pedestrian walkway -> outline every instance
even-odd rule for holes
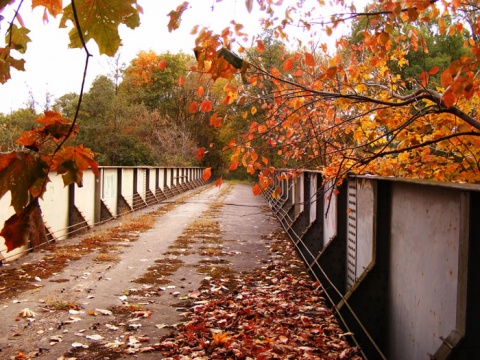
[[[238,185],[230,187],[227,183],[220,188],[208,186],[171,200],[179,202],[171,210],[159,216],[155,215],[155,210],[161,209],[165,204],[144,211],[152,212],[156,219],[154,226],[146,232],[128,234],[130,240],[123,240],[117,247],[113,261],[100,261],[98,251],[71,262],[62,272],[36,282],[37,288],[19,294],[14,298],[1,301],[0,346],[2,359],[14,356],[19,352],[32,355],[36,353],[50,359],[56,359],[72,349],[72,344],[77,343],[78,349],[83,349],[81,345],[92,347],[100,340],[91,340],[101,336],[102,343],[118,337],[123,332],[102,329],[106,323],[125,330],[131,323],[118,327],[119,321],[112,308],[122,311],[121,307],[127,304],[149,312],[147,318],[139,318],[140,332],[153,339],[165,334],[168,330],[159,328],[158,324],[176,324],[182,319],[174,304],[191,292],[198,288],[205,275],[197,271],[199,262],[206,259],[195,249],[189,249],[191,240],[175,244],[189,226],[202,220],[204,225],[211,225],[218,221],[218,229],[203,229],[211,232],[210,242],[217,238],[215,245],[221,246],[220,237],[228,240],[223,250],[209,253],[218,258],[227,256],[232,268],[246,270],[257,267],[267,256],[265,245],[260,243],[262,235],[266,235],[278,226],[269,213],[259,207],[265,204],[263,198],[252,196],[250,185]],[[160,281],[141,283],[134,282],[147,272],[148,268],[153,266],[162,259],[166,259],[165,265],[182,259],[182,266],[168,277],[158,270]],[[41,260],[43,256],[38,253],[30,254],[3,268],[4,271],[20,268],[22,264]],[[209,215],[212,205],[225,206],[221,216]],[[26,308],[34,312],[35,316],[22,317],[19,313]],[[118,220],[108,226],[121,226],[134,218]],[[23,274],[26,281],[32,280],[28,274]]]
[[[183,328],[181,323],[194,317],[194,312],[207,302],[207,298],[224,298],[228,292],[239,296],[238,289],[242,286],[239,274],[251,274],[260,270],[259,277],[266,278],[265,269],[271,268],[280,255],[272,253],[272,238],[281,232],[280,226],[270,213],[263,198],[253,196],[250,185],[232,185],[227,183],[218,188],[210,185],[187,193],[127,218],[118,220],[99,232],[70,240],[42,253],[33,253],[1,269],[0,282],[16,273],[25,281],[32,283],[32,289],[12,294],[4,285],[0,302],[0,358],[91,359],[107,359],[129,358],[132,354],[141,359],[159,359],[164,354],[173,354],[174,350],[165,344],[178,342],[186,355],[188,346],[180,341],[181,335],[168,334]],[[55,261],[46,256],[51,253],[60,253],[63,246],[67,251],[81,254],[61,270],[44,278],[28,274]],[[221,349],[217,346],[198,350],[196,357],[176,357],[207,359],[226,350],[227,334]],[[138,231],[140,224],[145,226],[148,230]],[[85,251],[94,242],[94,251]]]

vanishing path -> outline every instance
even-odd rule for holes
[[[6,297],[8,288],[0,286],[0,358],[9,359],[20,354],[47,359],[70,358],[84,359],[125,358],[130,356],[115,353],[105,347],[106,342],[113,348],[122,342],[129,342],[133,351],[137,344],[156,341],[171,330],[171,326],[181,321],[183,305],[206,278],[222,276],[222,272],[232,271],[239,272],[252,270],[267,262],[269,255],[264,237],[279,229],[279,225],[271,215],[263,198],[253,196],[250,185],[224,185],[220,188],[206,186],[169,200],[175,204],[160,204],[118,220],[108,225],[114,232],[105,229],[57,244],[55,254],[59,254],[65,242],[71,246],[64,250],[72,255],[77,251],[82,254],[58,272],[34,281],[28,270],[44,266],[45,262],[56,262],[55,258],[43,258],[50,252],[46,251],[30,254],[0,269],[0,280],[14,272],[37,287]],[[128,223],[148,213],[143,219],[155,218],[151,228],[144,232],[132,231]],[[92,236],[100,236],[105,242],[96,242],[93,251],[85,251],[85,240]],[[140,359],[158,359],[162,356],[158,352],[137,354]]]

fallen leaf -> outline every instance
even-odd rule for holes
[[[21,310],[18,315],[25,318],[32,318],[36,316],[37,314],[37,313],[28,308],[25,308]]]
[[[79,342],[75,342],[70,345],[74,348],[89,348],[89,346],[81,343]]]
[[[87,335],[86,338],[92,340],[96,341],[104,339],[104,337],[98,334],[94,334],[90,335]]]
[[[96,308],[95,311],[96,312],[101,314],[107,316],[113,315],[112,311],[104,309],[100,309]]]

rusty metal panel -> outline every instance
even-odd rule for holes
[[[425,359],[427,352],[433,354],[442,344],[440,337],[446,338],[456,326],[458,306],[457,302],[459,267],[459,251],[461,235],[462,215],[467,212],[463,209],[462,192],[445,188],[412,184],[392,183],[392,201],[389,283],[389,326],[391,359]]]

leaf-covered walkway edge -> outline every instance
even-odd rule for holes
[[[351,334],[345,333],[341,330],[331,309],[327,308],[321,287],[312,281],[288,239],[284,233],[272,234],[270,250],[274,252],[271,263],[265,267],[249,273],[235,274],[230,277],[216,279],[206,278],[199,290],[189,294],[194,301],[192,307],[185,314],[190,320],[162,338],[160,342],[151,346],[150,350],[160,350],[171,359],[361,359],[356,348],[349,345],[347,339]]]

